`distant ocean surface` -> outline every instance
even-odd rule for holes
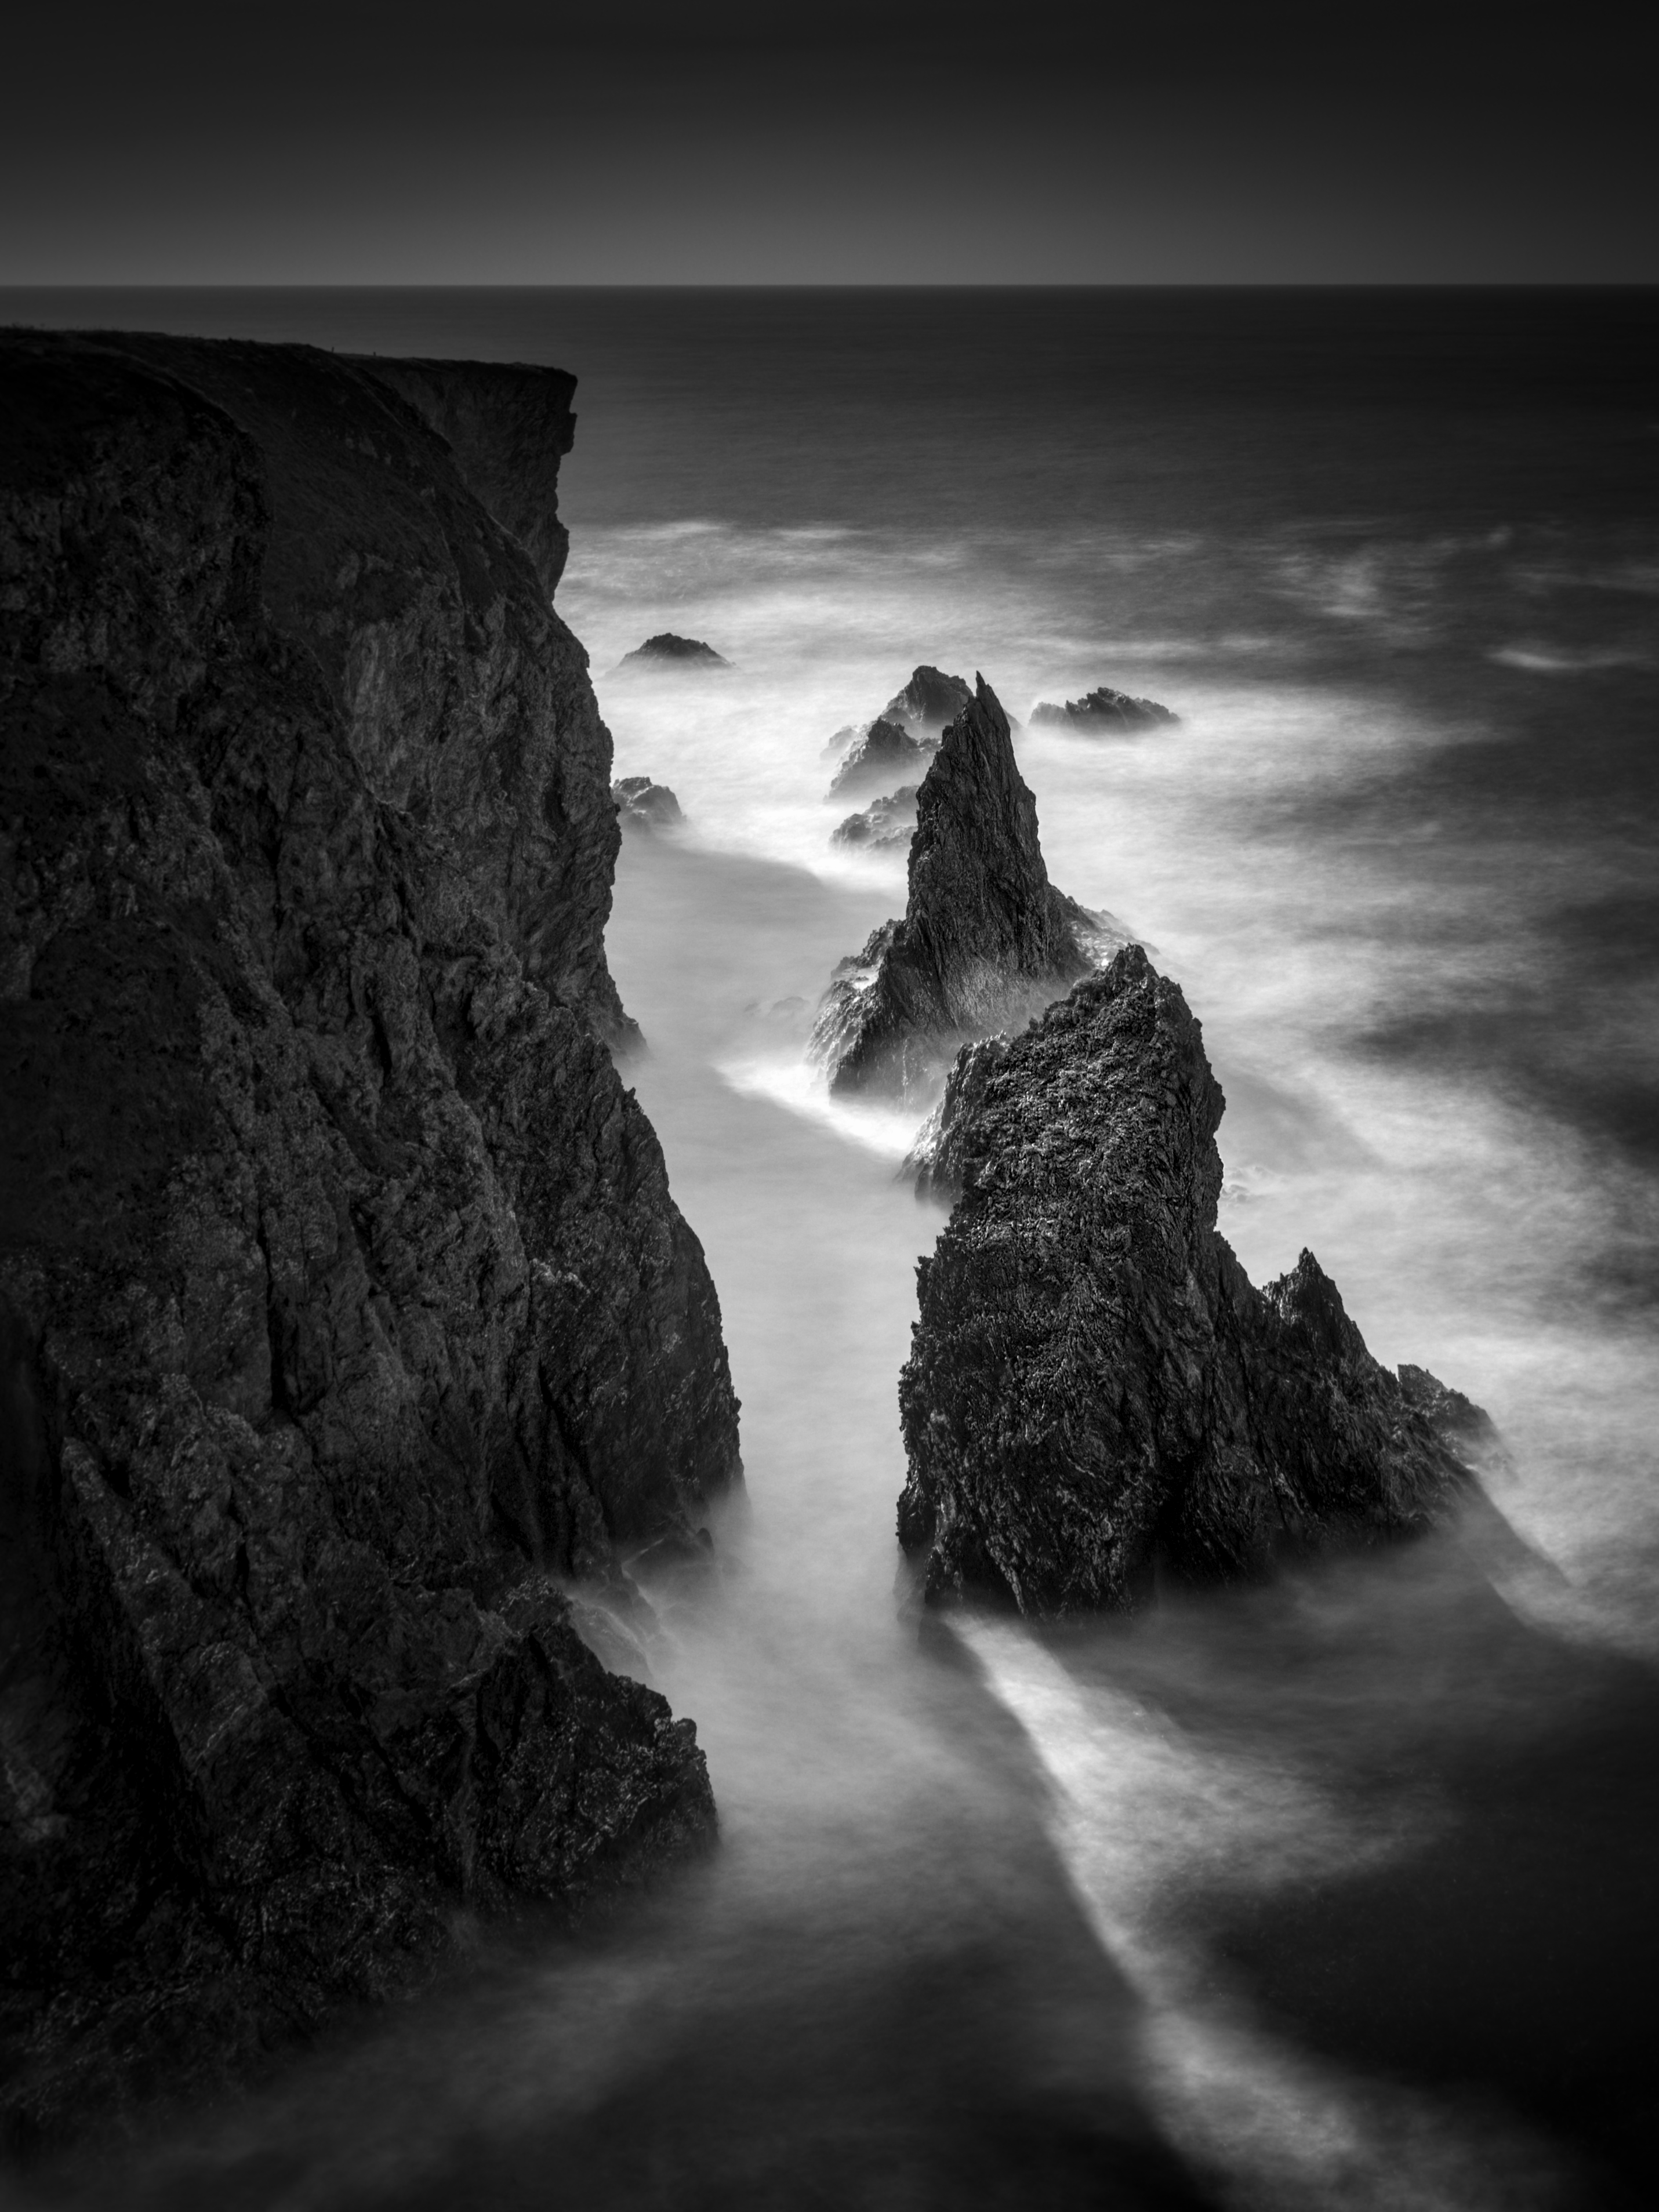
[[[552,362],[577,374],[579,428],[560,495],[573,547],[557,608],[589,648],[618,767],[672,784],[688,817],[681,837],[624,847],[610,939],[613,969],[652,1050],[630,1069],[720,1288],[743,1413],[750,1500],[714,1599],[666,1591],[651,1675],[700,1726],[725,1824],[720,1860],[615,1931],[493,1969],[120,2175],[74,2185],[100,2202],[277,2205],[1452,2207],[1645,2205],[1659,2196],[1654,1996],[1659,1966],[1659,295],[1644,292],[580,292],[0,293],[0,320],[306,341],[344,349]],[[872,715],[920,661],[990,681],[1013,716],[1105,683],[1169,704],[1181,725],[1128,740],[1024,729],[1017,746],[1055,882],[1123,920],[1184,988],[1227,1095],[1222,1226],[1257,1282],[1314,1249],[1380,1358],[1419,1362],[1488,1407],[1512,1455],[1490,1487],[1522,1543],[1498,1560],[1458,1541],[1057,1636],[996,1620],[922,1629],[896,1583],[896,1379],[915,1309],[912,1267],[941,1218],[893,1181],[909,1125],[830,1104],[802,1056],[805,1022],[835,962],[904,901],[902,860],[832,848],[827,739]],[[730,673],[630,678],[621,656],[664,628],[712,641]]]

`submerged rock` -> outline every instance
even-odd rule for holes
[[[916,824],[919,787],[911,785],[875,800],[867,808],[844,819],[832,834],[832,842],[874,849],[889,848],[908,844]]]
[[[1034,800],[1015,767],[1008,722],[994,695],[981,678],[975,697],[949,726],[917,796],[917,825],[909,852],[907,915],[875,932],[860,955],[840,964],[815,1024],[811,1049],[830,1070],[832,1090],[843,1094],[872,1089],[921,1097],[936,1085],[964,1040],[1030,1018],[1102,956],[1106,940],[1119,941],[1104,921],[1053,889],[1042,859]]]
[[[917,666],[904,686],[883,709],[884,717],[914,730],[939,733],[973,702],[974,693],[964,679],[926,665]]]
[[[684,638],[672,633],[662,633],[647,639],[641,647],[624,655],[618,668],[728,668],[732,665],[706,642]]]
[[[468,487],[466,442],[445,441],[386,371],[303,347],[16,333],[0,337],[8,436],[0,448],[1,690],[8,739],[0,763],[0,2115],[14,2144],[48,2137],[161,2081],[179,2094],[236,2074],[338,2006],[405,1986],[449,1947],[460,1917],[541,1903],[565,1910],[713,1837],[714,1809],[695,1733],[652,1691],[606,1673],[572,1626],[563,1580],[612,1576],[627,1550],[696,1530],[738,1474],[736,1406],[703,1253],[671,1199],[659,1143],[605,1047],[628,1029],[603,954],[617,830],[606,735],[577,641],[549,607],[545,578]],[[568,380],[550,376],[550,452],[568,430]]]
[[[1170,710],[1151,699],[1137,697],[1103,686],[1080,698],[1059,704],[1042,702],[1032,708],[1031,726],[1061,726],[1081,733],[1097,734],[1136,731],[1178,723],[1179,718]]]
[[[933,742],[916,739],[896,723],[878,717],[852,746],[830,786],[827,797],[849,796],[892,781],[897,776],[923,772],[938,748]]]
[[[669,787],[657,784],[647,775],[622,778],[611,786],[611,796],[617,807],[619,821],[625,830],[647,835],[681,825],[684,817],[675,794]]]
[[[932,1134],[930,1186],[957,1201],[933,1255],[919,1265],[920,1316],[900,1392],[909,1474],[898,1511],[901,1541],[925,1561],[929,1597],[976,1590],[1038,1615],[1133,1605],[1163,1573],[1194,1583],[1255,1577],[1279,1558],[1407,1535],[1426,1528],[1473,1485],[1468,1457],[1486,1418],[1419,1369],[1392,1375],[1374,1359],[1311,1253],[1263,1291],[1253,1287],[1216,1225],[1222,1166],[1214,1138],[1224,1104],[1182,994],[1131,945],[1019,1037],[978,1042],[957,1060]]]

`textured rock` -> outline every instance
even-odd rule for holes
[[[1103,686],[1078,699],[1058,705],[1045,702],[1032,708],[1032,726],[1057,726],[1085,734],[1121,733],[1178,723],[1179,718],[1168,708],[1150,699],[1139,698]]]
[[[917,816],[918,786],[905,786],[843,820],[832,834],[832,842],[879,850],[908,844],[915,830]]]
[[[950,675],[925,664],[915,668],[908,682],[883,710],[885,718],[914,730],[937,734],[972,702],[975,694],[962,677]]]
[[[1402,1536],[1422,1529],[1470,1486],[1469,1435],[1486,1418],[1419,1370],[1394,1376],[1375,1361],[1311,1253],[1265,1291],[1252,1287],[1215,1224],[1222,1170],[1214,1137],[1224,1104],[1182,994],[1130,945],[1019,1037],[977,1043],[957,1061],[938,1120],[931,1171],[935,1190],[960,1193],[933,1256],[919,1267],[921,1316],[899,1392],[909,1472],[898,1513],[902,1542],[925,1559],[929,1597],[978,1590],[1040,1615],[1133,1605],[1163,1574],[1195,1583],[1258,1576],[1283,1556]]]
[[[706,642],[684,638],[672,633],[662,633],[647,639],[641,646],[624,656],[619,669],[726,668],[732,665]]]
[[[490,513],[528,550],[549,599],[556,589],[568,555],[568,534],[558,519],[557,484],[560,463],[573,444],[575,418],[570,406],[576,379],[564,371],[543,367],[364,356],[357,363],[396,392],[446,441],[461,477]]]
[[[860,955],[840,964],[816,1022],[811,1047],[840,1094],[880,1089],[918,1100],[934,1090],[963,1042],[1030,1018],[1100,957],[1111,927],[1051,887],[1042,860],[1034,800],[1015,768],[1008,722],[994,695],[981,678],[975,700],[951,724],[918,793],[916,828],[909,852],[907,915],[875,932]]]
[[[586,660],[522,550],[465,487],[453,452],[375,371],[306,348],[15,334],[0,340],[0,2099],[15,2140],[245,2066],[339,2002],[403,1985],[444,1951],[459,1911],[577,1902],[710,1835],[713,1804],[692,1729],[645,1687],[607,1674],[572,1629],[562,1577],[612,1573],[619,1550],[695,1531],[737,1470],[736,1408],[703,1255],[670,1199],[659,1146],[601,1041],[623,1025],[602,948],[618,829]]]
[[[923,773],[937,749],[935,743],[915,739],[896,723],[878,717],[853,744],[830,786],[828,798],[844,797],[894,784],[895,780]]]
[[[621,779],[611,787],[612,798],[617,806],[620,823],[625,830],[647,835],[680,825],[684,817],[675,794],[669,787],[656,784],[647,775]]]

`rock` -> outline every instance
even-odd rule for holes
[[[573,445],[575,419],[570,405],[577,380],[565,371],[536,366],[358,356],[357,364],[400,395],[447,442],[458,471],[477,497],[529,553],[547,597],[552,599],[567,560],[569,534],[558,520],[557,483],[560,463]]]
[[[1032,726],[1060,726],[1079,733],[1096,734],[1120,733],[1178,723],[1180,717],[1156,702],[1102,687],[1060,706],[1047,702],[1034,707],[1030,718]]]
[[[832,1091],[842,1094],[878,1089],[921,1100],[936,1086],[963,1041],[1030,1018],[1101,957],[1104,924],[1050,886],[1040,850],[1035,803],[1015,768],[1009,726],[995,696],[980,678],[975,699],[951,724],[917,795],[917,827],[909,850],[907,915],[875,932],[860,955],[840,963],[815,1025],[811,1049],[830,1071]]]
[[[1311,1253],[1263,1291],[1253,1288],[1215,1224],[1222,1170],[1214,1137],[1224,1104],[1182,994],[1131,945],[1019,1037],[978,1042],[957,1060],[938,1120],[930,1170],[934,1188],[958,1195],[933,1256],[919,1265],[921,1315],[900,1390],[909,1475],[898,1512],[902,1542],[925,1559],[927,1596],[986,1593],[1036,1616],[1134,1606],[1162,1576],[1196,1583],[1259,1577],[1279,1559],[1413,1534],[1472,1492],[1468,1443],[1486,1417],[1416,1369],[1395,1376],[1375,1361]]]
[[[684,818],[676,796],[669,787],[655,784],[648,776],[635,776],[619,780],[611,786],[611,795],[617,807],[620,823],[625,830],[648,835],[682,825]]]
[[[963,678],[946,674],[930,665],[919,665],[909,679],[883,710],[884,717],[911,729],[933,733],[939,732],[973,702],[974,694]]]
[[[647,639],[641,647],[623,656],[618,670],[636,669],[728,668],[732,665],[706,642],[684,638],[672,633],[662,633]]]
[[[617,831],[608,739],[574,640],[522,548],[466,485],[471,459],[374,369],[305,347],[21,333],[0,335],[0,2122],[14,2148],[81,2130],[162,2085],[181,2095],[239,2075],[337,2007],[410,1985],[442,1958],[465,1914],[580,1906],[711,1838],[714,1809],[695,1733],[652,1691],[606,1673],[572,1626],[564,1581],[617,1577],[624,1553],[665,1535],[692,1540],[738,1474],[736,1405],[703,1254],[671,1200],[659,1146],[605,1044],[628,1029],[603,956]],[[550,379],[549,452],[565,433],[567,380]]]
[[[849,754],[864,741],[875,738],[875,755],[884,769],[924,760],[936,750],[939,736],[946,724],[974,697],[964,681],[928,666],[919,666],[874,722],[848,725],[836,731],[822,749],[820,757],[827,760]],[[909,751],[894,741],[893,731],[909,742]],[[839,776],[830,795],[842,785]]]
[[[847,817],[832,834],[832,842],[874,849],[889,848],[908,844],[915,826],[919,787],[911,784],[876,800],[861,811]]]
[[[827,797],[832,799],[875,788],[908,773],[923,773],[937,749],[934,743],[915,739],[897,724],[878,717],[851,749],[830,784]]]

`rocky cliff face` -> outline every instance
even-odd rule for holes
[[[607,1674],[574,1633],[560,1578],[607,1572],[627,1546],[695,1529],[738,1470],[735,1403],[702,1252],[670,1199],[660,1150],[602,1042],[623,1025],[602,951],[617,829],[585,654],[546,604],[556,541],[543,532],[543,576],[466,485],[484,441],[448,447],[387,374],[301,348],[9,334],[0,343],[0,691],[6,736],[0,804],[0,2097],[15,2141],[144,2094],[235,2071],[340,2002],[399,1986],[449,1942],[458,1911],[576,1901],[710,1835],[714,1808],[693,1732],[650,1690]],[[410,374],[465,412],[491,375],[424,363]],[[554,379],[544,453],[568,434],[568,380]]]
[[[994,693],[980,678],[975,699],[951,721],[918,793],[916,827],[909,851],[907,915],[875,933],[858,957],[842,964],[818,1017],[811,1048],[830,1070],[831,1088],[841,1094],[879,1089],[920,1099],[936,1085],[963,1040],[1022,1021],[1047,1004],[1092,963],[1103,925],[1049,884],[1038,840],[1035,803],[1015,764],[1008,722]]]
[[[459,473],[480,501],[530,555],[547,599],[556,592],[568,556],[568,533],[558,519],[557,485],[560,462],[574,443],[575,377],[558,369],[526,365],[440,362],[376,356],[361,358],[357,364],[401,396],[447,443]]]
[[[909,1474],[898,1513],[902,1542],[925,1560],[929,1597],[978,1590],[1038,1615],[1133,1605],[1163,1573],[1196,1583],[1259,1575],[1279,1556],[1403,1535],[1425,1527],[1467,1488],[1471,1442],[1490,1431],[1478,1410],[1417,1369],[1393,1375],[1376,1363],[1311,1253],[1263,1292],[1252,1287],[1216,1225],[1222,1167],[1214,1139],[1224,1103],[1181,993],[1130,945],[1019,1037],[981,1042],[961,1055],[942,1104],[929,1170],[936,1189],[959,1194],[933,1255],[919,1268],[921,1316],[900,1392]]]

